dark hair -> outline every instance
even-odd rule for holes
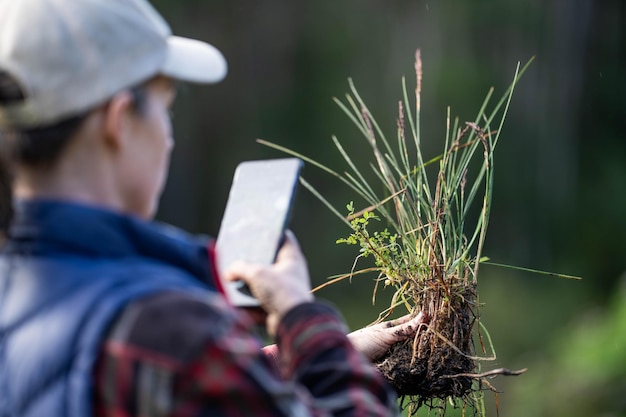
[[[51,125],[27,129],[0,129],[0,243],[7,234],[13,214],[12,187],[12,163],[17,162],[27,166],[41,168],[51,167],[57,160],[72,138],[74,134],[84,122],[89,112],[84,112]],[[5,71],[0,70],[0,106],[18,103],[26,98],[22,88],[16,80]],[[130,89],[132,97],[132,108],[139,116],[146,114],[148,100],[146,82]]]
[[[21,88],[14,78],[9,75],[6,71],[0,70],[0,105],[4,105],[13,104],[20,101],[24,100],[24,95]]]
[[[0,155],[0,243],[6,235],[7,235],[13,214],[12,183],[12,172],[10,164],[5,155]]]
[[[148,103],[148,95],[147,82],[145,82],[140,84],[129,89],[132,99],[132,108],[138,115],[143,116],[147,115]]]
[[[16,129],[0,130],[0,140],[8,145],[10,154],[15,161],[26,166],[43,168],[52,166],[57,160],[75,133],[84,122],[90,111],[86,111],[80,114],[67,118],[51,125],[26,129]],[[0,105],[15,104],[25,99],[25,94],[17,81],[5,71],[0,71]],[[132,107],[137,114],[144,115],[147,107],[147,93],[146,84],[144,83],[129,89],[132,96]]]

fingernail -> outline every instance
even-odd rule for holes
[[[419,322],[420,323],[428,323],[429,319],[428,314],[425,312],[422,311],[416,316],[415,320]]]

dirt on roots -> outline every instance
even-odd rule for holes
[[[464,398],[473,390],[473,381],[471,377],[461,375],[475,373],[477,366],[474,356],[472,332],[477,316],[475,284],[461,280],[454,289],[440,287],[433,291],[423,291],[419,305],[429,318],[429,322],[420,329],[415,337],[394,345],[387,356],[375,365],[401,396],[417,397],[417,401],[422,404],[436,398],[445,399],[449,397]]]

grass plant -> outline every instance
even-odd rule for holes
[[[429,322],[413,338],[397,345],[377,365],[401,396],[408,415],[415,415],[427,405],[427,415],[444,415],[449,408],[473,409],[477,415],[485,416],[483,396],[485,389],[494,389],[488,380],[496,375],[520,373],[502,369],[483,370],[483,362],[495,359],[495,351],[487,331],[480,321],[477,285],[480,266],[489,260],[482,255],[491,209],[494,175],[494,154],[515,87],[531,61],[522,67],[518,64],[512,83],[501,97],[493,103],[494,88],[489,90],[474,120],[462,123],[447,110],[445,139],[442,154],[430,158],[423,154],[420,127],[422,64],[419,49],[416,53],[414,94],[410,95],[406,80],[402,79],[402,98],[398,103],[397,130],[388,137],[368,109],[353,82],[349,80],[350,91],[343,100],[334,100],[354,124],[369,146],[372,158],[369,168],[374,175],[358,167],[337,137],[331,137],[347,168],[341,173],[294,151],[263,140],[259,142],[302,159],[336,177],[365,202],[365,207],[357,208],[352,201],[340,211],[305,180],[300,181],[351,229],[349,234],[338,239],[336,243],[358,246],[359,252],[350,271],[330,278],[322,287],[365,273],[377,273],[373,298],[381,286],[394,289],[390,305],[380,312],[379,321],[404,308],[413,315],[425,312]],[[373,258],[373,266],[358,269],[361,258]]]

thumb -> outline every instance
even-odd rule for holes
[[[417,316],[407,321],[396,325],[392,325],[386,328],[385,330],[389,338],[394,342],[398,342],[404,340],[413,335],[420,330],[420,328],[426,324],[428,320],[427,314],[421,311]]]
[[[299,259],[303,257],[299,244],[294,234],[290,230],[286,230],[284,236],[284,241],[277,254],[276,261],[278,264],[282,261],[289,260]]]

